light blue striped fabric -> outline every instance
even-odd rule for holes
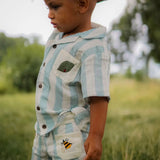
[[[92,24],[93,29],[80,33],[66,37],[62,38],[62,33],[58,32],[57,30],[53,32],[48,41],[46,45],[44,57],[39,73],[36,86],[36,100],[35,105],[36,109],[37,121],[35,127],[36,131],[39,135],[43,135],[49,132],[55,128],[58,122],[59,115],[64,112],[66,112],[74,110],[75,115],[78,117],[77,124],[82,122],[78,122],[79,119],[89,118],[89,107],[88,98],[92,96],[100,96],[109,97],[109,74],[110,58],[110,54],[107,49],[106,35],[106,31],[105,27],[96,24]],[[73,68],[67,72],[58,70],[59,66],[65,61],[74,64]],[[81,112],[75,110],[75,108],[83,108]]]
[[[74,120],[74,116],[75,115],[70,112],[66,112],[68,113],[63,114],[59,120],[59,124],[55,129],[48,133],[44,135],[39,136],[41,135],[36,134],[33,145],[32,150],[32,156],[31,160],[62,160],[66,159],[71,160],[69,159],[76,160],[83,160],[86,155],[84,147],[84,143],[88,135],[86,132],[80,131],[76,124]],[[68,144],[69,142],[71,147],[67,148],[66,148]],[[62,142],[65,141],[66,145]]]

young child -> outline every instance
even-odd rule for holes
[[[49,9],[48,17],[49,17],[54,28],[56,28],[49,38],[49,39],[46,45],[44,58],[40,70],[37,81],[36,90],[36,111],[37,121],[35,126],[36,134],[33,145],[32,154],[32,160],[100,160],[102,152],[102,140],[105,126],[109,96],[109,75],[110,55],[107,49],[106,38],[106,31],[104,27],[97,24],[91,23],[91,16],[97,2],[102,0],[44,0]]]

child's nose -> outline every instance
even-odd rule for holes
[[[48,18],[53,19],[55,18],[55,15],[52,10],[49,10],[48,17]]]

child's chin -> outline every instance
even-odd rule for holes
[[[59,32],[63,32],[63,31],[60,27],[56,26],[57,27],[53,27],[56,28]]]

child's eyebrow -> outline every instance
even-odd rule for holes
[[[60,0],[46,0],[44,1],[48,4],[53,4],[60,3],[62,1]]]
[[[61,3],[61,1],[60,0],[56,1],[51,0],[47,0],[46,3],[47,6],[58,5],[62,4]]]

